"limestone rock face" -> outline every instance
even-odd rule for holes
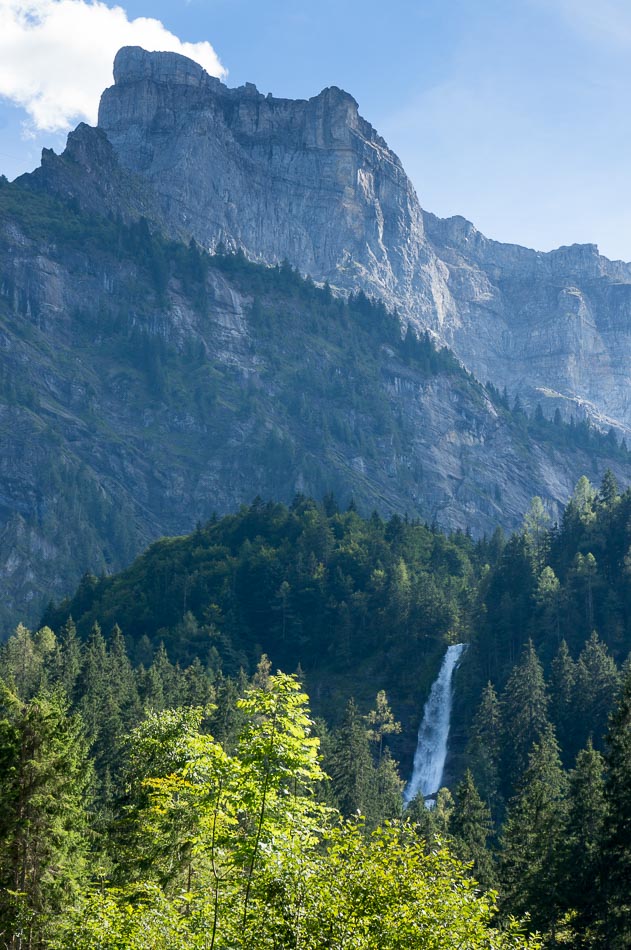
[[[41,193],[42,178],[8,186],[0,202],[0,557],[0,632],[22,620],[36,624],[46,603],[72,592],[83,572],[107,573],[125,566],[151,539],[194,530],[195,524],[261,497],[290,502],[299,491],[320,498],[329,490],[344,504],[352,496],[361,511],[406,514],[440,525],[490,535],[499,523],[510,529],[519,525],[533,495],[542,495],[555,519],[583,471],[597,483],[611,466],[624,487],[629,475],[628,457],[548,439],[540,441],[453,360],[435,370],[407,357],[393,317],[375,325],[376,308],[358,306],[352,319],[338,300],[287,273],[216,257],[200,272],[193,266],[195,249],[151,239],[149,230],[108,217],[73,212],[76,195],[89,194],[88,182],[65,158],[50,178],[70,189],[71,207]],[[159,250],[166,246],[172,265],[161,271]],[[102,184],[101,196],[114,195]]]
[[[149,184],[156,197],[156,213],[176,235],[192,235],[206,247],[242,248],[252,259],[273,263],[286,259],[303,273],[344,290],[362,289],[399,308],[403,319],[433,332],[480,378],[520,394],[530,405],[540,401],[549,414],[559,405],[566,415],[589,415],[603,424],[631,430],[630,375],[631,265],[605,260],[593,245],[565,247],[547,254],[488,240],[462,217],[441,220],[423,211],[397,156],[358,111],[354,98],[334,86],[307,100],[287,100],[261,95],[251,83],[232,90],[181,55],[123,48],[115,58],[115,85],[103,93],[98,121],[125,170]]]
[[[124,167],[148,179],[156,192],[162,212],[176,233],[189,233],[211,250],[221,242],[230,248],[240,247],[253,259],[275,264],[286,259],[304,273],[344,288],[361,288],[380,295],[393,305],[405,301],[410,309],[419,302],[432,300],[431,282],[438,262],[424,238],[423,216],[415,192],[397,157],[359,112],[354,98],[334,86],[309,100],[287,100],[261,95],[253,85],[230,89],[178,54],[149,54],[137,48],[122,48],[115,59],[115,85],[103,93],[98,120]]]
[[[478,377],[525,397],[629,427],[631,266],[603,259],[594,246],[564,248],[545,254],[488,240],[463,218],[439,219],[423,211],[398,159],[360,114],[351,96],[334,87],[307,101],[278,100],[249,86],[231,90],[184,57],[128,48],[116,56],[115,85],[103,94],[98,128],[79,125],[61,156],[45,150],[40,168],[14,183],[0,182],[0,624],[37,619],[46,600],[69,593],[85,570],[106,573],[125,565],[151,538],[184,531],[257,495],[290,502],[297,492],[355,500],[361,511],[406,514],[479,535],[519,525],[533,495],[542,495],[554,519],[583,472],[597,483],[610,466],[624,488],[629,483],[629,456],[606,438],[590,442],[541,419],[528,423],[445,354],[418,357],[426,343],[401,342],[395,318],[359,299],[350,307],[282,267],[271,270],[225,254],[202,260],[190,237],[211,250],[221,243],[267,265],[287,260],[303,273],[342,291],[362,289],[398,309],[401,317],[448,344]]]
[[[441,327],[441,336],[480,378],[504,385],[513,393],[519,392],[530,402],[561,408],[567,414],[589,417],[604,426],[612,425],[628,432],[631,420],[631,264],[612,262],[599,254],[596,245],[575,245],[544,253],[488,240],[463,218],[440,219],[424,213],[426,234],[449,272],[448,282],[458,316]]]

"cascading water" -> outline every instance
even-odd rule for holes
[[[419,729],[412,776],[404,792],[403,799],[405,808],[419,793],[426,798],[436,793],[440,787],[446,759],[453,693],[453,675],[468,644],[457,644],[448,647],[438,675],[432,686],[430,694],[425,706],[422,721]]]

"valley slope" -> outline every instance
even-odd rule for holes
[[[614,439],[517,411],[492,387],[483,387],[450,353],[436,348],[444,339],[480,377],[537,399],[536,374],[546,379],[547,392],[571,390],[570,404],[589,398],[599,419],[609,410],[625,428],[628,267],[601,259],[592,248],[569,248],[545,255],[488,241],[460,218],[444,222],[424,213],[398,160],[343,91],[333,88],[306,102],[264,98],[251,85],[231,91],[184,57],[126,48],[115,59],[115,85],[103,94],[99,128],[77,127],[61,157],[45,149],[40,168],[10,184],[0,179],[0,569],[3,623],[38,619],[44,604],[69,592],[85,569],[105,574],[126,564],[150,539],[181,533],[258,495],[288,502],[300,491],[321,499],[328,491],[366,512],[398,513],[479,534],[519,524],[533,494],[543,496],[554,518],[584,471],[597,482],[609,466],[626,485],[630,456]],[[559,293],[577,316],[555,317]]]
[[[0,565],[4,622],[37,619],[45,602],[69,592],[86,568],[98,574],[120,568],[152,538],[188,531],[214,512],[224,513],[257,495],[287,501],[300,491],[320,497],[331,491],[345,504],[352,496],[362,511],[396,512],[480,533],[517,525],[533,494],[545,495],[554,513],[570,494],[579,472],[589,471],[596,480],[610,464],[624,482],[629,456],[609,439],[509,412],[497,395],[482,388],[447,351],[439,353],[427,339],[401,338],[396,317],[361,296],[347,303],[301,279],[289,267],[265,268],[237,255],[209,257],[196,248],[152,236],[144,219],[128,225],[115,218],[84,213],[22,182],[0,187],[0,432],[2,440]]]

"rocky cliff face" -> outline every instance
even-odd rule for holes
[[[408,514],[447,527],[491,533],[497,524],[517,526],[533,494],[543,494],[554,517],[583,471],[598,480],[610,465],[625,484],[628,459],[603,439],[595,452],[564,441],[566,434],[540,441],[523,421],[505,410],[451,358],[407,348],[401,340],[395,318],[361,300],[350,307],[287,270],[258,267],[236,257],[205,259],[193,248],[152,237],[145,226],[77,211],[77,194],[90,189],[67,155],[54,175],[71,185],[69,204],[59,202],[28,179],[0,189],[0,584],[3,594],[0,624],[37,619],[45,602],[71,592],[83,571],[108,572],[124,565],[152,538],[191,530],[199,522],[261,496],[290,502],[297,491],[320,497],[332,490],[343,503],[353,496],[361,510]]]
[[[99,129],[79,125],[62,156],[45,151],[40,169],[12,184],[0,183],[0,579],[3,595],[0,622],[37,618],[44,601],[70,592],[82,571],[107,572],[126,564],[148,541],[162,534],[178,533],[256,496],[290,501],[295,492],[353,498],[364,511],[399,512],[479,534],[519,524],[533,494],[544,495],[553,518],[583,472],[597,481],[609,465],[626,486],[630,457],[610,441],[539,423],[534,427],[470,377],[453,358],[402,341],[397,318],[359,298],[350,304],[300,279],[288,267],[256,267],[240,256],[202,256],[190,238],[211,249],[221,244],[268,265],[288,259],[298,270],[343,290],[365,289],[450,345],[481,378],[538,399],[543,389],[553,405],[575,405],[628,424],[630,268],[604,260],[592,246],[544,254],[488,241],[463,219],[443,221],[423,212],[399,162],[345,93],[332,87],[307,102],[262,97],[251,85],[231,91],[184,57],[125,49],[117,55],[114,86],[103,95]]]
[[[557,406],[568,415],[585,416],[606,427],[612,424],[628,432],[631,414],[631,266],[622,262],[612,262],[600,255],[595,245],[574,245],[543,254],[522,247],[489,241],[462,217],[443,220],[424,213],[427,238],[449,270],[448,281],[457,316],[442,326],[442,337],[482,379],[496,380],[513,392],[521,392],[531,404],[540,401],[548,412]]]
[[[251,258],[272,264],[287,259],[303,273],[344,286],[370,289],[391,301],[429,299],[426,271],[432,269],[431,253],[423,237],[423,217],[413,189],[396,156],[358,112],[358,105],[350,95],[333,86],[308,101],[278,99],[260,94],[252,84],[233,90],[206,74],[202,68],[176,54],[150,54],[134,47],[119,51],[114,66],[115,85],[103,93],[98,120],[122,165],[151,182],[166,220],[180,234],[193,234],[202,245],[213,249],[222,241],[228,248],[242,247]]]
[[[251,85],[231,90],[190,61],[176,55],[125,48],[116,56],[115,84],[103,94],[98,121],[125,171],[149,185],[155,197],[155,213],[177,235],[194,235],[205,247],[241,247],[253,259],[271,263],[287,259],[303,273],[346,290],[360,288],[399,308],[404,319],[429,330],[450,346],[478,377],[522,394],[528,402],[561,407],[566,414],[589,415],[604,424],[630,429],[631,266],[601,258],[594,246],[573,246],[545,254],[488,240],[462,217],[442,221],[423,211],[398,158],[359,113],[356,101],[334,86],[305,102],[263,96]]]

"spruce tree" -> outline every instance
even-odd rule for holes
[[[575,704],[576,672],[576,666],[569,652],[566,641],[563,640],[552,663],[549,685],[550,704],[549,708],[551,721],[555,728],[564,762],[568,764],[574,760],[576,753],[576,708]]]
[[[62,930],[67,912],[72,906],[86,872],[87,841],[86,802],[91,775],[81,719],[69,714],[66,700],[60,695],[42,693],[25,702],[5,688],[0,706],[0,767],[3,778],[0,787],[0,931],[4,945],[12,950],[41,947]]]
[[[449,829],[454,843],[454,849],[460,859],[473,864],[472,874],[486,889],[492,887],[495,882],[495,873],[492,857],[487,845],[488,840],[493,832],[490,810],[481,798],[476,787],[471,771],[467,770],[455,793],[455,807],[451,817]]]
[[[127,651],[124,639],[120,627],[116,624],[113,629],[108,644],[108,656],[110,676],[112,680],[114,701],[120,711],[120,719],[125,732],[128,732],[137,725],[140,717],[141,709],[136,679]]]
[[[401,780],[398,769],[398,764],[393,758],[387,747],[381,756],[376,769],[374,781],[375,787],[375,810],[376,818],[380,822],[386,819],[401,818],[403,808],[402,795],[405,783]]]
[[[611,512],[620,499],[619,488],[618,483],[612,471],[608,468],[604,474],[598,495],[598,502],[606,511]]]
[[[376,818],[376,776],[364,722],[357,709],[355,702],[352,698],[347,705],[343,720],[339,728],[333,733],[333,747],[329,765],[334,796],[343,815],[348,816],[360,813],[370,821]]]
[[[488,806],[492,815],[497,819],[501,807],[500,784],[501,740],[501,708],[493,684],[489,682],[483,692],[480,704],[473,720],[468,750],[468,760],[479,792]]]
[[[74,621],[69,617],[61,630],[56,661],[56,681],[64,690],[66,694],[70,699],[74,698],[78,678],[80,674],[82,663],[82,645],[79,639]]]
[[[599,913],[599,903],[596,884],[603,869],[603,834],[606,810],[605,800],[604,759],[590,742],[577,756],[576,764],[569,777],[569,804],[565,831],[563,836],[562,857],[560,868],[560,887],[567,910],[572,914],[574,934],[574,942],[577,947],[589,947],[593,945],[594,929]]]
[[[46,628],[53,638],[52,644],[49,640],[49,650],[43,650],[37,636],[20,623],[13,634],[2,648],[0,667],[0,674],[7,684],[11,684],[21,699],[28,700],[46,683],[46,674],[44,660],[46,654],[53,651],[55,645],[54,636],[50,630]],[[44,643],[50,639],[46,636]]]
[[[600,891],[602,906],[602,933],[603,945],[614,950],[621,950],[631,945],[631,667],[626,672],[619,700],[610,720],[606,754],[607,776],[605,787],[606,812],[603,855],[605,862],[600,881]]]
[[[545,567],[550,545],[550,537],[549,528],[551,519],[543,504],[542,499],[536,495],[532,500],[528,511],[524,517],[524,537],[527,552],[531,560],[535,574],[539,576]]]
[[[558,884],[560,855],[565,825],[567,779],[562,767],[553,728],[548,724],[543,729],[530,754],[527,769],[523,774],[515,796],[510,803],[501,838],[500,878],[502,882],[503,904],[505,911],[520,917],[530,913],[533,930],[538,929],[554,939],[563,904]]]
[[[368,727],[367,734],[369,740],[377,744],[378,753],[377,758],[380,763],[383,752],[383,742],[384,736],[401,733],[401,723],[395,720],[393,713],[389,705],[385,690],[380,690],[377,694],[374,707],[365,718]]]
[[[542,667],[531,639],[524,650],[520,660],[511,673],[501,697],[503,753],[503,771],[504,787],[506,791],[513,788],[528,765],[529,754],[534,742],[539,741],[548,725],[547,715],[548,701]]]
[[[91,743],[97,743],[106,718],[109,697],[114,687],[111,681],[106,644],[99,626],[94,624],[84,652],[83,664],[77,683],[78,708],[84,721],[88,738]]]
[[[609,715],[620,685],[620,675],[613,659],[609,653],[606,646],[594,631],[580,654],[576,668],[576,690],[575,717],[581,729],[579,736],[579,746],[584,745],[591,734],[595,747],[602,748]]]

